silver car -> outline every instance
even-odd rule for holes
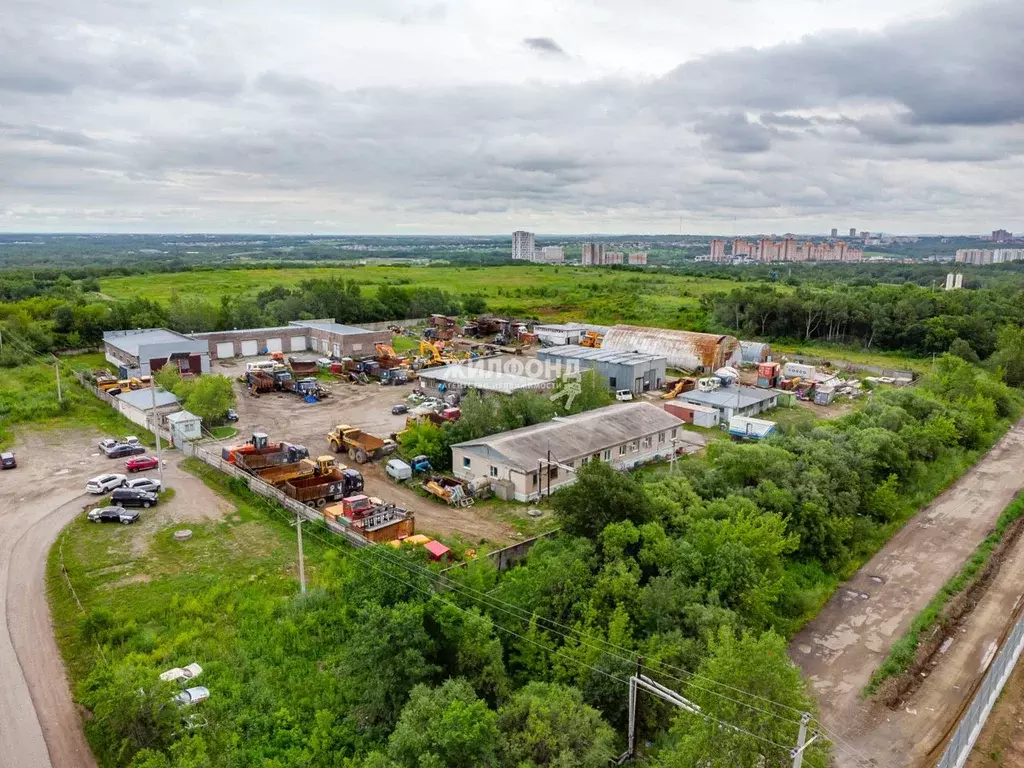
[[[155,493],[159,493],[162,489],[161,483],[159,479],[148,477],[140,477],[126,481],[124,487],[132,490],[145,491]]]

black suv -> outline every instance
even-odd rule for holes
[[[108,458],[119,458],[132,455],[137,455],[146,453],[146,446],[139,445],[119,444],[109,450],[106,454]]]
[[[113,504],[125,507],[139,507],[148,508],[156,504],[158,499],[157,494],[151,492],[126,488],[116,488],[111,495],[111,500]]]
[[[14,469],[17,465],[16,458],[13,452],[4,452],[0,454],[0,469]]]

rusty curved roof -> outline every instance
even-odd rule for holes
[[[625,325],[615,325],[604,337],[601,348],[642,352],[666,357],[670,366],[691,369],[701,366],[707,368],[716,368],[728,363],[734,355],[738,356],[739,341],[732,336],[679,330]]]

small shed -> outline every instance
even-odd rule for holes
[[[713,428],[719,425],[719,413],[717,409],[711,407],[679,401],[665,403],[665,410],[688,424],[705,428]]]
[[[202,429],[202,421],[200,417],[185,410],[181,410],[167,415],[166,419],[171,437],[172,445],[179,446],[185,442],[201,439]]]
[[[428,553],[431,560],[436,561],[451,560],[451,550],[446,546],[436,540],[432,540],[424,544],[424,548]]]
[[[167,415],[181,409],[178,399],[174,394],[157,387],[155,393],[148,386],[147,388],[123,392],[115,397],[115,408],[128,419],[142,427],[149,429],[152,425],[150,420],[154,410],[153,405],[155,399],[155,408],[158,421]]]
[[[748,417],[734,416],[728,421],[728,431],[731,436],[749,439],[758,440],[765,438],[775,432],[775,423],[770,421]]]

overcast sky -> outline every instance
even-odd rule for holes
[[[1024,0],[265,0],[5,0],[0,37],[0,231],[375,233],[504,233],[521,227],[543,233],[690,233],[823,232],[833,227],[898,232],[984,232],[1001,227],[1024,232]]]

